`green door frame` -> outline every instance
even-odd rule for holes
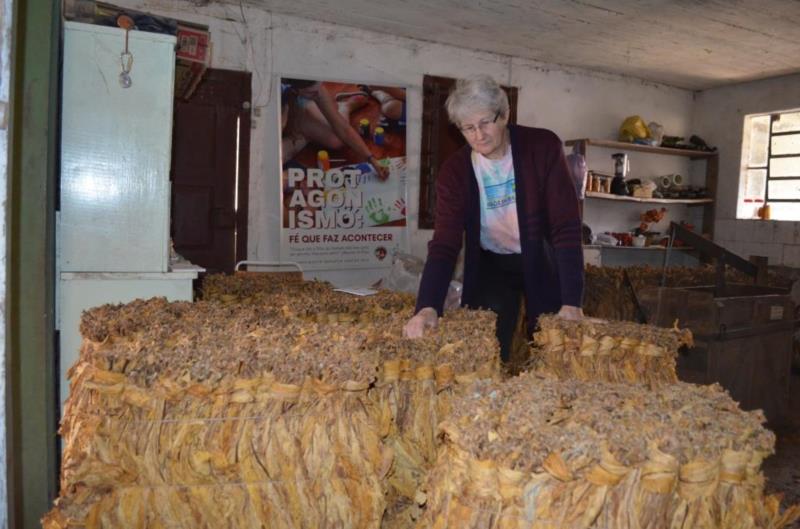
[[[32,528],[40,527],[40,519],[51,507],[57,492],[58,457],[57,434],[56,352],[54,335],[55,235],[55,210],[58,134],[59,55],[61,28],[59,0],[16,0],[13,26],[11,115],[9,137],[9,156],[7,222],[8,228],[6,322],[7,395],[9,527]]]

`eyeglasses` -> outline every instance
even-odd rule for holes
[[[472,135],[476,134],[478,130],[484,132],[488,129],[491,124],[496,123],[500,115],[499,110],[495,115],[493,119],[484,119],[478,122],[477,126],[475,125],[468,125],[463,127],[459,127],[459,130],[465,135]]]

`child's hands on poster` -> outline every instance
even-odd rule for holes
[[[395,201],[394,205],[395,209],[399,212],[401,216],[405,217],[406,213],[406,204],[404,198],[400,198]]]
[[[378,177],[382,181],[387,180],[390,174],[389,167],[380,164],[378,160],[372,155],[368,156],[368,161],[375,171]]]
[[[378,197],[379,198],[372,198],[367,201],[365,205],[365,210],[370,219],[376,226],[388,222],[390,218],[383,205],[382,199]]]

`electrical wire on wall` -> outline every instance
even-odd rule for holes
[[[253,43],[253,33],[250,28],[247,19],[244,8],[244,0],[239,0],[238,5],[239,9],[240,21],[244,29],[244,34],[237,32],[240,42],[246,49],[248,56],[248,61],[251,69],[254,75],[253,106],[254,109],[263,109],[268,106],[272,98],[273,90],[272,83],[264,83],[264,76],[262,70],[259,66]],[[271,78],[272,68],[274,58],[273,37],[274,29],[272,12],[268,12],[269,20],[268,26],[264,29],[269,36],[269,48],[267,51],[267,73]],[[266,84],[266,98],[264,101],[265,84]]]

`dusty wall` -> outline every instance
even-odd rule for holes
[[[419,147],[421,142],[422,82],[424,74],[455,77],[485,72],[502,82],[520,86],[519,119],[520,124],[551,128],[564,139],[579,137],[613,138],[620,122],[629,114],[640,114],[647,120],[662,122],[669,134],[688,135],[692,108],[692,92],[621,76],[572,69],[515,58],[275,14],[260,9],[213,3],[204,7],[185,2],[157,0],[121,0],[117,4],[210,26],[213,48],[212,67],[250,70],[253,74],[254,122],[251,139],[248,251],[250,259],[276,260],[279,256],[278,76],[289,75],[406,86],[408,110],[409,231],[410,251],[424,258],[431,231],[416,229],[419,186]],[[593,200],[586,204],[586,221],[596,231],[629,229],[636,225],[641,206]],[[690,175],[689,161],[679,158],[655,156],[632,156],[633,176],[650,176],[678,172]],[[342,284],[362,284],[382,276],[381,270],[321,273],[323,277]],[[590,167],[610,172],[612,151],[600,150],[590,153]],[[671,215],[682,218],[689,213],[678,206]]]

